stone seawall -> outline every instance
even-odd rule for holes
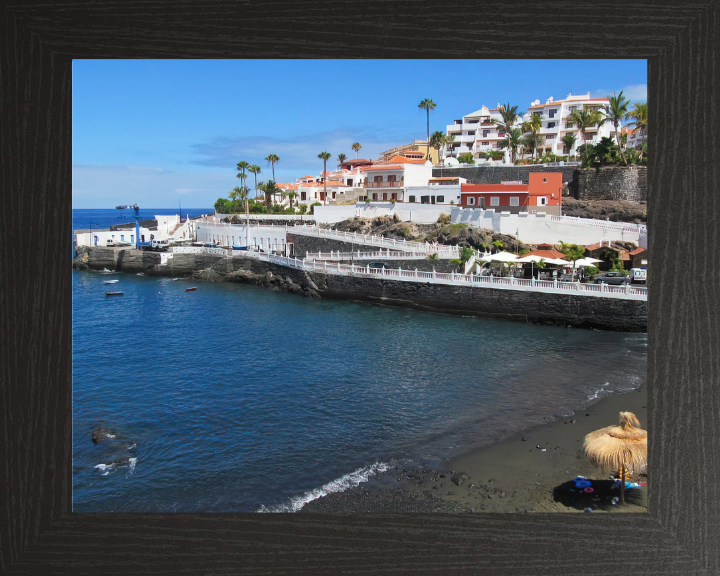
[[[351,277],[304,271],[245,257],[230,258],[203,254],[177,254],[164,265],[160,265],[162,254],[127,250],[116,250],[104,248],[78,248],[72,267],[80,270],[105,268],[127,272],[142,272],[147,275],[187,277],[200,281],[226,281],[258,285],[274,290],[301,294],[307,297],[342,299],[447,313],[505,318],[538,323],[644,333],[647,329],[647,302],[643,301],[486,288],[399,281],[382,278]]]
[[[604,200],[642,202],[647,202],[647,166],[630,166],[628,167],[610,167],[583,169],[576,170],[577,193],[576,197],[580,200]]]

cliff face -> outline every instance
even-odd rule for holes
[[[78,250],[73,266],[78,269],[106,269],[130,272],[142,272],[147,275],[189,277],[204,281],[224,281],[251,284],[275,290],[299,294],[312,298],[333,298],[456,314],[498,317],[539,323],[620,331],[643,332],[647,331],[647,301],[628,300],[486,288],[399,281],[382,278],[351,277],[303,271],[244,257],[229,258],[202,254],[176,254],[162,266],[160,253],[146,253],[133,250],[118,250],[99,248],[83,248]]]

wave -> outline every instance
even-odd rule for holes
[[[332,481],[320,487],[305,493],[301,496],[291,498],[289,502],[269,507],[262,506],[256,511],[262,513],[277,512],[297,512],[308,503],[312,501],[332,493],[341,492],[367,481],[370,477],[388,470],[390,465],[386,463],[377,462],[373,464],[356,470]]]
[[[101,472],[103,476],[107,476],[110,472],[118,466],[128,466],[128,475],[134,471],[137,461],[137,457],[133,457],[121,462],[114,462],[106,464],[102,463],[93,467]]]

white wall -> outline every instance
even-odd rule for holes
[[[444,204],[449,204],[452,200],[456,204],[460,202],[461,184],[456,185],[439,185],[411,186],[407,187],[404,198],[408,202],[410,194],[416,196],[416,202],[420,202],[420,197],[425,195],[432,196],[444,196]]]
[[[370,203],[359,203],[347,206],[331,206],[315,207],[315,215],[317,223],[336,223],[351,217],[360,217],[373,218],[377,216],[384,216],[397,214],[401,221],[411,221],[419,223],[435,223],[441,213],[450,214],[451,206],[410,203],[405,202],[393,204],[389,202],[372,202]]]
[[[282,225],[275,226],[269,225],[255,225],[251,223],[246,237],[246,227],[244,224],[205,223],[198,225],[197,236],[197,242],[219,243],[224,246],[239,245],[246,246],[246,238],[249,246],[255,246],[266,250],[283,250],[286,243],[286,227]]]
[[[554,216],[542,213],[532,214],[527,213],[511,214],[507,212],[496,212],[492,210],[453,208],[451,218],[452,223],[465,223],[492,230],[498,233],[519,237],[521,241],[532,244],[543,243],[556,244],[560,241],[582,245],[592,244],[605,240],[619,240],[640,243],[640,227],[634,225],[586,219],[586,223],[580,219]]]

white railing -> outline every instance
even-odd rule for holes
[[[242,220],[249,219],[251,221],[255,220],[259,221],[272,220],[283,220],[298,221],[298,222],[315,220],[315,216],[307,214],[303,215],[297,214],[293,215],[289,214],[251,214],[247,215],[238,213],[232,215],[228,214],[217,214],[215,217],[219,220],[229,217],[236,216]],[[216,223],[220,225],[220,222]]]
[[[227,255],[229,249],[221,248],[199,247],[174,246],[169,248],[169,251],[173,253],[200,253],[218,255]]]
[[[293,234],[299,234],[307,236],[324,237],[359,244],[363,244],[383,247],[406,252],[414,252],[422,254],[431,254],[435,253],[444,258],[455,258],[459,257],[459,252],[458,247],[435,244],[412,242],[406,240],[390,239],[385,238],[379,235],[365,235],[352,232],[346,232],[328,229],[324,229],[306,225],[292,227],[294,228],[287,231]]]
[[[550,215],[549,217],[551,221],[563,223],[577,224],[585,226],[589,226],[612,229],[633,231],[636,232],[647,233],[647,226],[645,225],[622,222],[615,222],[585,218],[566,216],[556,216]]]
[[[371,277],[375,278],[382,277],[400,281],[406,281],[509,290],[564,294],[570,293],[581,296],[600,297],[647,301],[647,288],[632,287],[628,284],[622,287],[611,286],[604,284],[582,284],[578,282],[543,281],[532,279],[502,278],[491,276],[466,275],[457,273],[445,273],[410,270],[379,268],[371,268],[367,265],[343,264],[336,262],[304,260],[260,253],[256,257],[261,260],[306,271],[319,272],[346,276]]]
[[[352,260],[395,259],[409,259],[422,260],[428,257],[424,254],[420,254],[417,252],[391,251],[387,249],[383,251],[364,252],[356,251],[350,252],[332,251],[325,253],[320,252],[316,253],[312,253],[306,252],[305,258],[311,260],[326,260],[330,261],[345,260]]]

